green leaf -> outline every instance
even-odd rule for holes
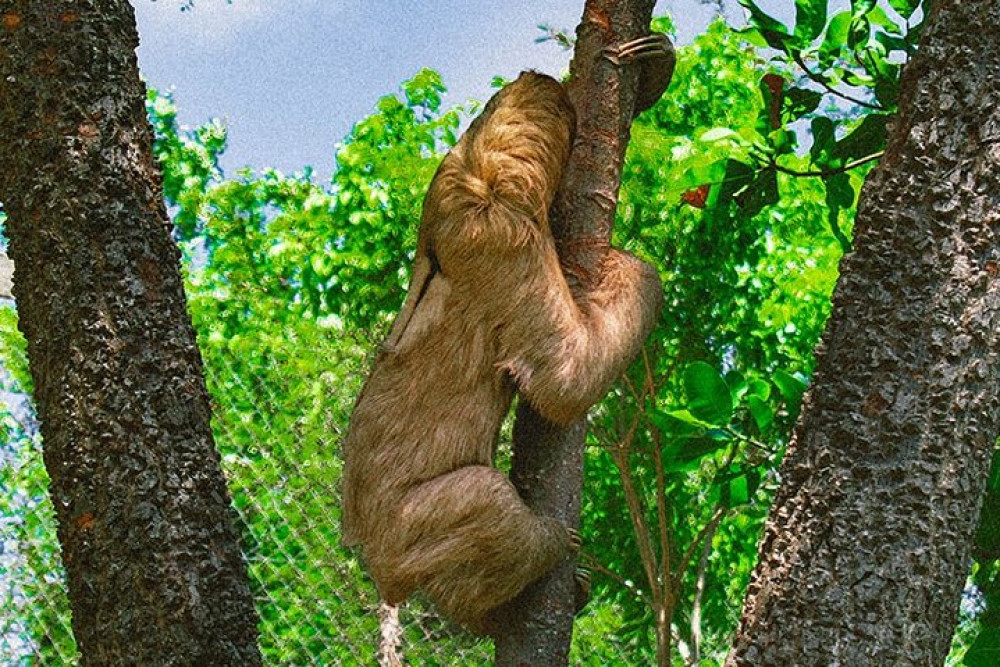
[[[881,6],[875,6],[867,15],[869,21],[874,25],[884,28],[887,33],[902,36],[904,33],[903,29],[894,21],[890,18],[886,11]]]
[[[724,127],[718,127],[705,131],[699,138],[700,140],[706,142],[712,142],[724,139],[730,139],[739,140],[740,136],[732,129]]]
[[[747,393],[749,386],[744,376],[738,371],[734,369],[727,372],[724,379],[730,390],[734,403],[739,400]]]
[[[759,431],[763,432],[773,421],[775,415],[773,410],[769,404],[764,400],[756,395],[749,395],[748,400],[750,410]]]
[[[767,400],[770,396],[771,390],[771,385],[763,380],[756,379],[749,383],[749,389],[748,393],[754,396],[756,396],[763,400]]]
[[[693,471],[701,465],[701,459],[716,452],[731,443],[731,438],[705,437],[680,438],[668,440],[662,450],[663,468],[669,472]]]
[[[897,105],[900,93],[899,76],[899,72],[900,66],[884,61],[882,63],[882,71],[874,86],[875,97],[882,106],[887,109],[894,109]]]
[[[751,495],[749,480],[747,476],[741,476],[730,480],[722,487],[721,500],[724,505],[731,508],[749,503]]]
[[[868,41],[864,46],[864,48],[859,50],[857,54],[859,60],[862,64],[865,71],[874,80],[891,77],[898,78],[898,66],[894,66],[888,62],[888,52],[885,46],[877,38]]]
[[[753,183],[756,175],[756,169],[738,160],[730,159],[726,161],[725,175],[718,189],[714,204],[725,206],[735,197]]]
[[[834,151],[835,156],[842,159],[845,163],[872,155],[880,151],[885,147],[886,137],[886,126],[889,116],[888,114],[873,114],[866,115],[858,126],[836,144]]]
[[[826,187],[827,193],[826,202],[832,208],[837,208],[848,209],[853,205],[855,197],[855,193],[847,173],[841,172],[824,178],[823,181]]]
[[[802,380],[780,369],[774,372],[772,379],[788,405],[796,413],[801,403],[802,398],[807,386]]]
[[[812,90],[801,88],[790,88],[785,92],[784,101],[784,111],[789,116],[791,121],[797,120],[816,109],[823,97],[822,93]]]
[[[827,27],[826,34],[818,52],[819,63],[824,70],[828,68],[839,55],[846,43],[851,23],[852,17],[850,12],[845,11],[837,14],[831,19]]]
[[[828,166],[835,147],[835,127],[833,121],[824,115],[813,119],[811,123],[811,131],[813,138],[813,143],[810,149],[810,157],[815,164],[822,167]]]
[[[739,0],[740,4],[746,8],[750,14],[749,23],[756,28],[770,47],[783,51],[787,51],[787,47],[794,39],[784,24],[768,15],[752,0]]]
[[[995,490],[986,495],[983,505],[983,509],[975,536],[975,548],[985,553],[996,553],[1000,547],[1000,514]]]
[[[769,137],[771,145],[774,149],[775,155],[780,155],[789,154],[793,152],[796,145],[796,136],[793,132],[781,127],[769,133]]]
[[[1000,627],[989,626],[984,623],[980,625],[979,630],[974,641],[965,654],[962,660],[963,667],[996,667],[1000,658]]]
[[[909,19],[920,4],[920,0],[888,0],[890,6],[904,19]]]
[[[713,428],[717,424],[701,419],[688,410],[674,410],[658,413],[654,413],[652,417],[655,423],[665,431],[673,435],[684,435],[692,433],[693,429],[685,429],[677,430],[676,425],[664,420],[663,421],[656,419],[661,415],[660,420],[664,417],[698,429],[708,429]]]
[[[768,168],[757,172],[756,177],[752,183],[737,197],[737,201],[743,210],[744,215],[751,216],[755,215],[768,206],[776,204],[780,199],[776,169]]]
[[[827,16],[827,0],[795,0],[796,14],[795,36],[801,45],[806,45],[810,43],[821,34],[825,25]]]
[[[742,29],[736,30],[733,32],[739,35],[747,42],[751,45],[760,48],[767,48],[769,45],[767,41],[758,29],[751,26],[748,26]]]
[[[847,44],[849,48],[855,50],[867,44],[869,40],[871,32],[871,27],[867,16],[854,16],[851,21],[848,34]]]
[[[994,449],[988,482],[988,490],[994,493],[1000,494],[1000,451]]]
[[[887,52],[897,51],[909,54],[913,51],[912,46],[906,38],[881,31],[876,31],[875,39]]]
[[[877,4],[877,0],[851,0],[852,14],[856,17],[866,16]]]
[[[826,190],[826,201],[828,208],[827,219],[831,232],[840,244],[844,252],[851,252],[852,244],[840,227],[839,222],[839,212],[844,209],[848,209],[854,204],[855,192],[848,174],[844,172],[839,172],[826,177],[823,180]]]
[[[835,67],[830,70],[841,81],[851,86],[860,87],[870,87],[872,84],[872,78],[864,71],[842,67]]]
[[[718,488],[719,500],[725,507],[732,508],[748,504],[759,486],[761,479],[761,474],[755,467],[744,471],[731,473],[727,472],[719,476],[714,485]]]
[[[715,426],[728,424],[732,420],[733,408],[732,396],[728,386],[722,376],[710,365],[704,362],[696,362],[689,365],[685,370],[683,378],[685,388],[689,402],[688,407],[694,418]]]

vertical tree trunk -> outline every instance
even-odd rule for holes
[[[1000,39],[1000,2],[936,0],[919,51],[904,71],[900,112],[893,125],[885,156],[864,187],[857,215],[855,253],[845,259],[829,326],[820,349],[817,377],[782,469],[782,484],[769,520],[729,665],[941,665],[948,652],[992,450],[1000,429],[998,334],[1000,330]]]
[[[0,200],[5,206],[21,328],[26,337],[65,567],[74,629],[84,665],[259,665],[256,621],[227,492],[209,427],[209,405],[199,354],[186,310],[177,250],[162,200],[134,50],[138,42],[132,8],[126,0],[0,0]]]
[[[638,66],[617,68],[601,56],[602,49],[648,34],[654,0],[587,0],[577,37],[568,91],[577,113],[577,139],[553,209],[552,223],[564,269],[572,287],[593,287],[599,280],[598,268],[609,246],[623,163],[637,91]],[[541,514],[556,517],[573,527],[579,525],[585,427],[583,422],[562,428],[546,422],[525,403],[519,405],[515,423],[512,480],[530,507]],[[500,666],[521,665],[566,665],[572,633],[575,592],[573,577],[576,563],[567,563],[528,589],[504,610],[504,632],[496,641],[496,664]]]

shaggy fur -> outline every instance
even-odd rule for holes
[[[527,72],[494,96],[441,165],[426,195],[410,292],[356,405],[344,447],[344,540],[363,545],[364,557],[384,599],[395,604],[422,588],[448,617],[481,632],[487,612],[517,595],[526,585],[545,574],[575,549],[573,533],[554,519],[538,516],[526,507],[507,477],[492,467],[498,433],[516,390],[550,421],[564,424],[580,418],[605,392],[637,352],[655,320],[661,301],[661,287],[655,269],[618,250],[609,251],[598,289],[574,300],[561,271],[547,215],[569,154],[575,127],[574,113],[562,86],[551,77]]]

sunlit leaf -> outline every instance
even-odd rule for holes
[[[852,17],[850,12],[845,11],[837,14],[831,18],[826,30],[826,34],[818,52],[818,56],[821,68],[825,70],[841,52],[846,44],[851,24]]]
[[[860,17],[869,13],[877,5],[877,0],[851,0],[852,14],[856,17]]]
[[[749,23],[756,28],[770,47],[784,51],[794,38],[783,24],[767,14],[752,0],[738,0],[749,12]]]
[[[786,402],[795,411],[797,411],[807,386],[802,380],[782,370],[777,370],[774,374],[772,378]]]
[[[891,7],[904,19],[908,19],[921,4],[920,0],[888,0]]]
[[[828,0],[796,0],[796,22],[794,35],[801,44],[808,44],[821,34],[826,23]]]
[[[847,44],[849,48],[857,50],[867,44],[871,33],[871,25],[866,15],[855,15],[851,20],[848,33]]]
[[[696,362],[689,365],[684,372],[684,384],[688,399],[688,408],[694,417],[706,423],[713,425],[725,425],[732,419],[733,407],[732,396],[729,388],[722,376],[709,364],[702,362]]]

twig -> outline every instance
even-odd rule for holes
[[[660,577],[664,585],[662,602],[665,606],[673,604],[674,587],[670,585],[673,580],[670,573],[672,544],[666,509],[665,481],[660,434],[656,429],[649,429],[654,440],[653,455],[656,477],[656,498],[657,518],[659,526],[660,554]],[[651,371],[647,361],[647,381],[651,386],[652,382]]]
[[[794,50],[791,54],[794,60],[804,72],[809,79],[823,87],[829,93],[863,107],[871,109],[884,111],[886,109],[880,105],[865,101],[846,94],[829,85],[829,83],[819,74],[812,71],[803,60],[800,52]]]
[[[626,579],[617,573],[605,567],[598,562],[593,555],[582,551],[580,555],[584,562],[584,567],[600,573],[615,581],[628,591],[640,599],[648,606],[653,609],[653,602],[649,596],[632,582]]]
[[[653,600],[658,601],[663,600],[661,583],[657,575],[657,559],[652,547],[652,541],[648,526],[643,516],[642,507],[628,461],[629,448],[639,421],[640,412],[637,411],[631,427],[625,437],[611,452],[612,458],[618,468],[626,502],[638,545],[641,560],[651,589]]]
[[[677,571],[675,573],[675,585],[679,587],[682,574],[686,569],[692,558],[694,553],[706,535],[714,532],[718,524],[727,512],[726,508],[720,505],[716,509],[708,523],[698,532],[679,562]]]
[[[698,665],[701,661],[700,651],[701,637],[701,605],[705,583],[705,575],[707,570],[708,558],[711,552],[712,540],[723,515],[719,514],[709,522],[703,540],[702,550],[697,571],[691,618],[691,635],[693,647],[691,665]]]
[[[657,389],[648,353],[645,345],[642,350],[642,356],[645,373],[646,387],[645,389],[654,405]]]
[[[623,373],[621,377],[625,385],[628,389],[631,394],[641,409],[641,397],[639,393],[634,384],[628,376],[627,374]]]
[[[778,171],[785,174],[800,177],[825,177],[847,172],[857,167],[879,159],[885,154],[883,150],[878,152],[858,159],[847,164],[840,168],[814,171],[798,171],[779,165],[773,158],[770,165]]]

